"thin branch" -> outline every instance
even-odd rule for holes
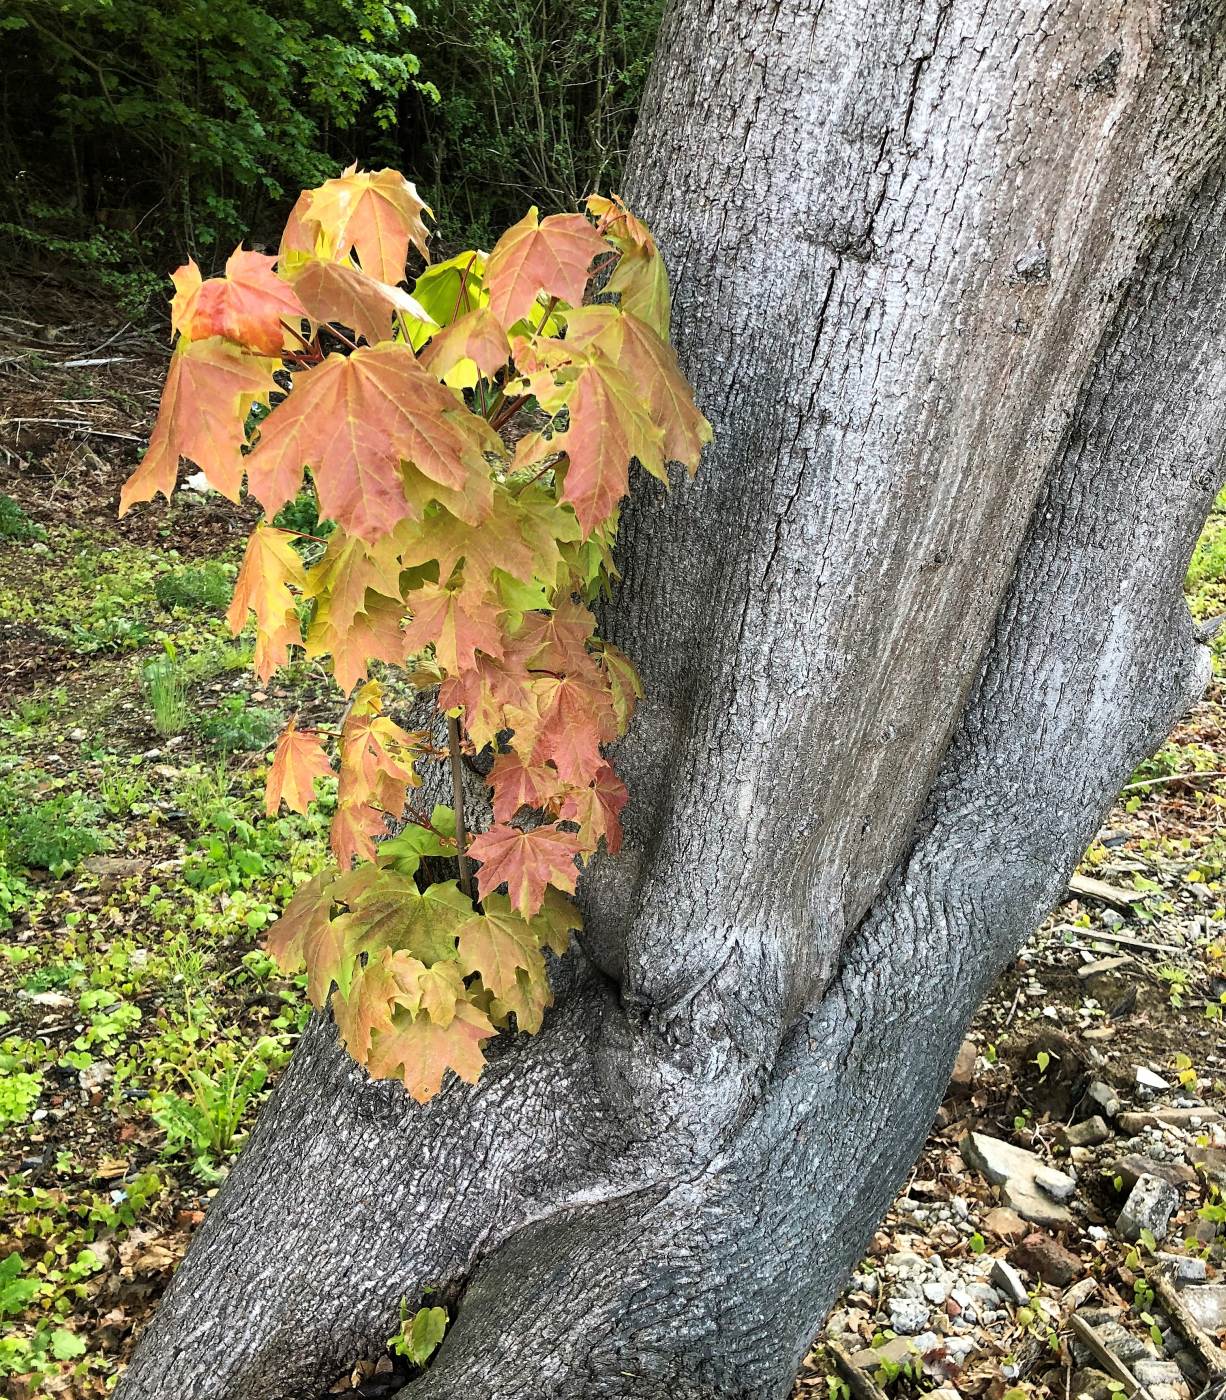
[[[1121,795],[1160,785],[1185,781],[1193,782],[1226,778],[1226,770],[1198,771],[1177,773],[1134,782],[1124,786],[1120,791]]]
[[[464,800],[459,723],[455,716],[447,716],[449,753],[456,827],[457,850],[460,887],[469,899],[473,898],[471,867],[466,851],[466,829],[464,815]]]

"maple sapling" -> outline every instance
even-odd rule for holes
[[[617,199],[589,198],[588,214],[526,215],[486,254],[472,249],[405,280],[410,247],[428,259],[427,208],[400,173],[350,170],[297,200],[275,257],[237,249],[222,276],[204,280],[192,262],[174,274],[171,363],[147,454],[122,491],[120,510],[173,491],[181,458],[191,460],[218,491],[237,501],[244,481],[269,520],[310,481],[321,516],[336,523],[326,542],[261,521],[250,534],[228,616],[235,634],[255,618],[254,667],[263,681],[298,648],[325,666],[348,698],[334,740],[338,787],[329,866],[298,890],[268,938],[283,969],[305,968],[312,1002],[331,1006],[348,1051],[374,1075],[396,1077],[421,1101],[437,1092],[448,1069],[472,1082],[483,1067],[481,1043],[514,1018],[520,1030],[537,1031],[551,998],[543,949],[561,954],[582,922],[573,902],[580,860],[619,849],[626,789],[602,750],[625,732],[641,687],[631,661],[597,636],[590,605],[615,576],[611,551],[633,459],[665,483],[670,460],[694,470],[710,433],[670,349],[668,280],[650,232]],[[278,742],[267,780],[267,810],[307,810],[316,780],[334,771],[323,734],[290,723]],[[386,712],[377,667],[396,668],[446,716],[448,748],[398,726]],[[492,826],[470,838],[463,808],[461,756],[491,749]],[[454,806],[422,811],[409,801],[425,759],[449,762]],[[455,860],[458,879],[425,882],[425,858]],[[537,409],[531,431],[511,432],[528,405]],[[595,272],[603,292],[589,301]]]

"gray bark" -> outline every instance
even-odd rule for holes
[[[589,934],[558,970],[558,1002],[539,1037],[502,1037],[475,1089],[454,1083],[424,1109],[354,1067],[316,1017],[116,1393],[123,1400],[282,1400],[306,1396],[389,1335],[400,1301],[436,1288],[458,1311],[435,1365],[403,1395],[701,1400],[784,1396],[821,1319],[922,1142],[966,1022],[993,979],[1053,903],[1120,785],[1200,692],[1208,673],[1179,585],[1221,475],[1226,390],[1226,5],[927,3],[681,1],[666,25],[629,184],[671,260],[678,350],[718,435],[698,478],[661,501],[643,484],[623,526],[626,577],[606,629],[640,664],[650,694],[617,760],[633,791],[626,853],[584,877]]]

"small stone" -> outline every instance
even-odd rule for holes
[[[75,727],[69,731],[68,736],[69,741],[75,743],[83,743],[88,737],[87,731],[83,728],[79,727]]]
[[[1204,1282],[1207,1278],[1207,1262],[1203,1257],[1191,1255],[1182,1255],[1159,1251],[1157,1258],[1171,1277],[1178,1281],[1191,1282]]]
[[[1011,1262],[1017,1267],[1055,1288],[1067,1288],[1083,1271],[1080,1259],[1049,1235],[1036,1231],[1025,1237],[1009,1256]]]
[[[1179,1386],[1183,1380],[1183,1376],[1177,1364],[1169,1360],[1144,1358],[1134,1363],[1132,1368],[1137,1380],[1146,1386],[1161,1385],[1172,1385]]]
[[[948,1276],[925,1282],[922,1287],[922,1294],[929,1302],[937,1306],[943,1305],[948,1297],[950,1285],[948,1281]]]
[[[1116,1229],[1126,1239],[1134,1242],[1140,1238],[1142,1231],[1148,1231],[1158,1240],[1164,1239],[1168,1231],[1171,1216],[1180,1204],[1179,1192],[1168,1182],[1152,1174],[1145,1174],[1138,1179],[1116,1221]]]
[[[1094,1080],[1088,1086],[1086,1092],[1089,1099],[1095,1104],[1107,1118],[1113,1118],[1120,1112],[1122,1105],[1115,1091],[1102,1080]]]
[[[1080,1122],[1061,1128],[1057,1134],[1057,1142],[1068,1150],[1095,1146],[1107,1141],[1111,1135],[1110,1129],[1104,1119],[1097,1114]]]
[[[973,1083],[977,1058],[977,1048],[973,1041],[965,1040],[960,1047],[953,1068],[951,1076],[951,1084],[956,1087],[967,1088]]]
[[[860,1370],[872,1370],[887,1362],[901,1367],[915,1357],[915,1348],[910,1338],[900,1336],[889,1340],[879,1347],[865,1348],[853,1354],[850,1359],[853,1366]]]
[[[929,1321],[929,1308],[922,1300],[903,1297],[891,1298],[887,1305],[887,1309],[893,1330],[909,1337],[925,1330]]]
[[[1206,1331],[1215,1336],[1226,1328],[1226,1284],[1206,1284],[1189,1287],[1181,1291],[1180,1298],[1197,1323]]]
[[[879,1291],[879,1279],[875,1273],[864,1272],[854,1275],[851,1281],[851,1286],[854,1290],[862,1292],[871,1298],[875,1298]]]
[[[1122,1190],[1131,1191],[1143,1174],[1156,1176],[1177,1188],[1194,1185],[1197,1179],[1193,1168],[1182,1162],[1157,1161],[1153,1157],[1138,1153],[1131,1153],[1117,1160],[1111,1168],[1112,1175],[1121,1178]]]
[[[1083,1367],[1072,1374],[1069,1387],[1070,1400],[1114,1400],[1115,1392],[1112,1388],[1119,1384],[1105,1373],[1092,1367]]]
[[[1072,1197],[1076,1188],[1076,1182],[1070,1175],[1053,1168],[1045,1166],[1039,1168],[1035,1173],[1034,1182],[1043,1192],[1054,1200],[1064,1202]]]
[[[1006,1239],[1020,1239],[1027,1231],[1027,1225],[1016,1212],[1005,1207],[995,1207],[983,1218],[982,1227],[985,1232],[996,1237]]]
[[[1018,1272],[1006,1260],[996,1259],[992,1267],[991,1276],[992,1283],[1018,1306],[1024,1306],[1028,1301],[1028,1291]]]
[[[1140,1066],[1135,1069],[1135,1080],[1139,1087],[1152,1093],[1167,1092],[1171,1087],[1170,1083],[1159,1075],[1145,1067]]]

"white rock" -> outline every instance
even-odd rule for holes
[[[1076,1182],[1070,1175],[1051,1167],[1043,1166],[1036,1170],[1034,1180],[1039,1189],[1055,1201],[1064,1202],[1072,1197],[1076,1188]]]
[[[911,1336],[926,1330],[929,1320],[929,1308],[922,1300],[909,1298],[892,1298],[887,1305],[887,1309],[893,1329],[899,1334]]]
[[[1018,1272],[1006,1260],[996,1259],[991,1274],[992,1283],[1018,1306],[1025,1305],[1028,1301],[1028,1291]]]
[[[1143,1066],[1135,1068],[1135,1081],[1141,1087],[1152,1092],[1165,1092],[1171,1088],[1170,1083],[1160,1076]]]

